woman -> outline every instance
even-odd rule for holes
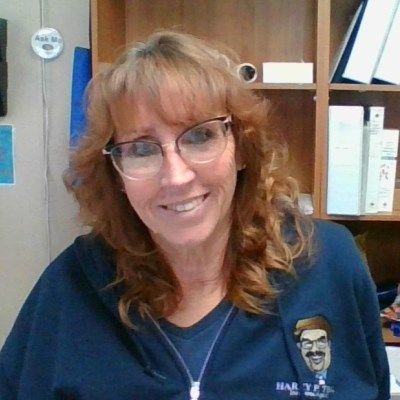
[[[358,255],[349,233],[338,225],[311,221],[298,211],[296,183],[280,171],[279,162],[285,149],[267,127],[267,103],[248,90],[236,75],[234,61],[193,36],[161,31],[125,53],[115,64],[94,78],[88,92],[88,131],[72,159],[64,180],[79,202],[85,223],[92,227],[92,234],[78,238],[44,273],[27,300],[1,353],[0,399],[260,399],[318,398],[327,399],[389,399],[388,368],[379,325],[377,304],[372,283]]]

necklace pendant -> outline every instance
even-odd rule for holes
[[[190,391],[190,400],[198,400],[200,396],[200,382],[194,381],[191,386]]]

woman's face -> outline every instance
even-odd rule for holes
[[[154,240],[159,244],[190,247],[216,240],[229,231],[231,219],[231,205],[235,190],[237,172],[235,156],[235,141],[231,132],[227,137],[227,145],[220,157],[206,164],[189,164],[182,159],[180,155],[169,146],[164,153],[163,165],[157,175],[143,180],[131,180],[122,176],[123,185],[130,203],[143,222],[148,228]],[[120,142],[132,140],[144,135],[162,144],[174,141],[189,126],[166,123],[147,103],[143,102],[135,105],[134,119],[130,107],[121,107],[113,112],[114,119],[117,126],[116,142]],[[210,117],[216,117],[221,115],[217,114]]]

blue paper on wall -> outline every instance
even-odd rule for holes
[[[0,185],[15,185],[14,162],[13,134],[13,127],[10,125],[0,125]]]
[[[84,133],[86,128],[85,101],[85,90],[92,76],[91,51],[88,49],[80,47],[76,47],[74,52],[73,69],[72,79],[71,102],[70,131],[70,146],[73,147],[77,144],[80,138]]]

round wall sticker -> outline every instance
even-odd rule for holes
[[[44,59],[53,59],[59,56],[63,49],[64,43],[61,35],[56,29],[50,28],[42,28],[35,33],[32,37],[31,42],[32,47],[35,53],[40,57]]]

